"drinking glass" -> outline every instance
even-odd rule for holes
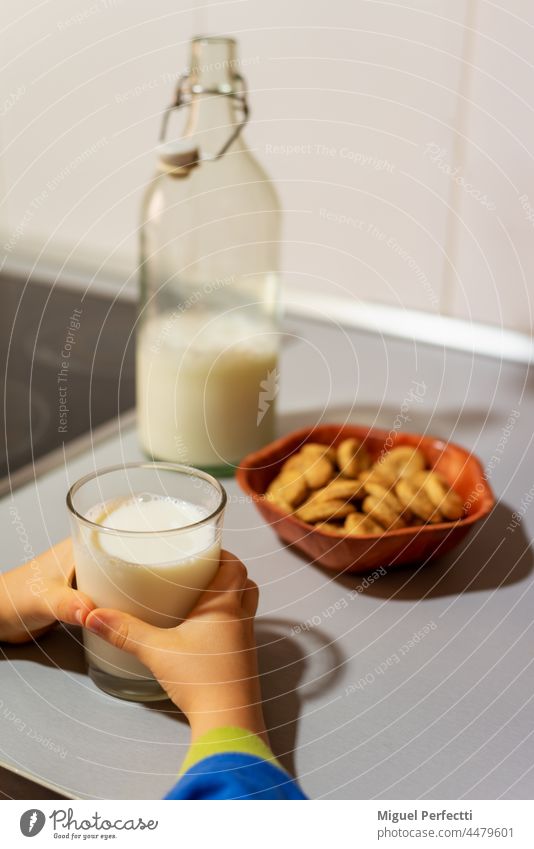
[[[88,474],[73,485],[66,496],[73,541],[77,587],[91,598],[97,607],[114,608],[133,615],[157,627],[173,627],[186,617],[203,591],[213,580],[219,565],[223,518],[227,494],[220,483],[207,473],[188,466],[165,463],[132,463],[107,468]],[[114,696],[135,701],[166,699],[165,693],[151,673],[137,658],[109,644],[96,634],[84,630],[83,639],[90,677],[101,689]]]

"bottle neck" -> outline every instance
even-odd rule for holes
[[[236,107],[234,98],[221,94],[212,94],[206,93],[193,95],[184,134],[187,138],[193,139],[204,155],[216,155],[234,132],[241,117]],[[232,151],[245,147],[240,133],[232,144]]]

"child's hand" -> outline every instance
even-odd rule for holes
[[[0,575],[0,640],[15,643],[25,642],[39,636],[58,620],[71,624],[83,624],[88,613],[95,606],[87,596],[71,587],[69,583],[74,571],[74,562],[70,537],[33,560],[15,569]]]
[[[173,701],[188,716],[194,739],[212,728],[231,725],[244,728],[265,737],[253,626],[258,600],[258,588],[247,576],[246,567],[229,552],[222,552],[220,568],[214,580],[185,621],[174,628],[157,628],[129,615],[110,609],[94,609],[86,619],[85,626],[112,644],[134,655],[149,668]]]

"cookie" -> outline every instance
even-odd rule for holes
[[[331,519],[340,519],[345,517],[354,511],[354,506],[340,499],[333,499],[321,501],[316,501],[312,499],[300,507],[295,514],[303,521],[312,524],[327,521]]]
[[[309,456],[325,456],[332,464],[336,464],[336,452],[333,446],[329,446],[318,443],[308,442],[303,445],[300,452],[304,457]]]
[[[297,468],[283,471],[272,481],[267,490],[267,494],[271,497],[271,500],[287,504],[291,507],[297,507],[305,501],[309,493],[309,488],[302,471]]]
[[[283,469],[294,468],[300,469],[308,487],[313,490],[325,486],[334,476],[334,466],[331,459],[332,451],[328,446],[324,446],[316,443],[306,443],[299,452],[288,460],[284,465]]]
[[[462,500],[458,494],[452,489],[448,485],[444,478],[437,471],[426,471],[417,473],[414,479],[425,491],[433,505],[438,509],[440,514],[447,519],[454,521],[459,519],[463,516],[464,510],[464,505]]]
[[[368,515],[359,512],[355,512],[346,517],[345,524],[345,533],[349,533],[352,535],[366,535],[370,534],[374,535],[378,535],[382,534],[384,530],[382,526],[376,522]]]
[[[357,477],[359,473],[369,468],[371,461],[367,450],[360,440],[353,438],[349,438],[342,441],[337,448],[337,463],[340,471],[343,476],[351,478]]]
[[[288,471],[292,471],[296,469],[301,469],[305,466],[306,460],[300,451],[288,458],[282,466],[281,473]]]
[[[359,479],[364,484],[368,481],[382,486],[386,488],[390,488],[394,486],[398,478],[395,469],[392,467],[390,468],[378,461],[369,469],[360,474]]]
[[[292,513],[293,509],[289,503],[285,502],[278,494],[271,492],[267,491],[264,496],[265,499],[270,502],[284,511],[288,513]]]
[[[303,474],[306,482],[310,489],[315,489],[324,487],[334,476],[334,470],[330,461],[325,457],[312,458],[312,462],[303,469]]]
[[[395,489],[395,493],[401,503],[417,516],[426,521],[431,521],[434,516],[434,521],[438,520],[435,511],[435,506],[429,498],[424,488],[407,478],[402,477],[397,483]]]
[[[389,530],[393,530],[405,527],[406,523],[399,513],[395,510],[383,500],[373,495],[368,495],[364,500],[362,506],[363,511],[367,514],[376,522],[381,525],[383,529]]]
[[[311,498],[321,500],[341,499],[348,501],[362,497],[365,493],[364,487],[360,481],[356,479],[343,479],[339,478],[332,481],[322,488],[316,491]]]
[[[391,450],[382,458],[381,465],[390,469],[394,469],[398,477],[409,477],[419,471],[425,469],[426,463],[425,457],[419,449],[409,446],[399,446]]]
[[[387,504],[399,515],[404,512],[404,507],[392,491],[387,487],[370,478],[362,485],[365,491],[368,495],[372,495],[382,500]]]

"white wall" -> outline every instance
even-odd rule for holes
[[[193,0],[53,0],[22,5],[16,0],[2,0],[2,64],[0,108],[2,198],[0,206],[0,255],[9,265],[19,260],[93,270],[103,264],[102,274],[117,273],[125,279],[135,267],[139,196],[151,170],[161,111],[172,95],[168,75],[185,67],[188,39],[197,31],[233,33],[239,39],[254,115],[246,137],[278,184],[286,210],[284,263],[287,285],[436,312],[440,310],[525,331],[531,331],[532,224],[525,216],[530,201],[534,220],[534,163],[531,151],[534,134],[534,61],[530,47],[534,37],[534,5],[524,0],[507,0],[506,7],[475,0],[411,0],[405,2],[278,0],[239,0],[207,3],[195,12]],[[305,152],[286,151],[291,146],[311,145]]]

